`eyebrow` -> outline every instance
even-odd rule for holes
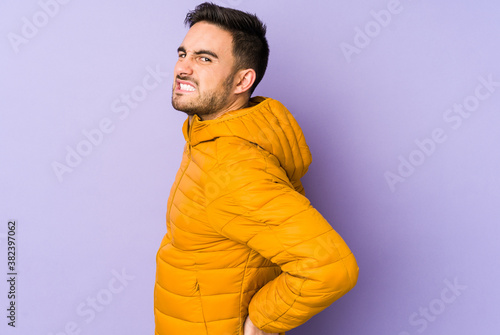
[[[209,50],[199,50],[194,52],[195,55],[209,55],[216,59],[220,59],[219,58],[216,53],[213,52]],[[182,46],[181,46],[176,50],[179,52],[186,52],[185,48]]]

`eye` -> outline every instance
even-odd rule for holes
[[[200,57],[200,60],[203,62],[211,62],[211,59],[207,57]]]
[[[179,53],[178,56],[180,58],[185,58],[186,56],[186,54],[184,53]]]

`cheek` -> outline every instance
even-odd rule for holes
[[[219,74],[210,74],[212,75],[206,77],[205,84],[206,82],[205,87],[209,88],[212,90],[219,90],[226,87],[226,83],[227,77],[222,75],[223,74],[217,73]]]

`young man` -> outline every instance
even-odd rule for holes
[[[157,272],[155,288],[155,311],[156,335],[194,334],[229,335],[281,334],[302,324],[346,293],[357,283],[358,269],[355,258],[343,240],[306,198],[300,179],[306,172],[311,161],[311,156],[300,127],[284,106],[276,100],[250,96],[266,70],[269,50],[265,36],[266,28],[257,17],[240,11],[205,3],[188,13],[185,23],[191,26],[178,50],[178,60],[174,70],[172,106],[188,115],[182,129],[186,142],[182,162],[169,196],[167,207],[167,231],[157,254]]]

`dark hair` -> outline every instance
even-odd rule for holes
[[[214,24],[223,29],[231,33],[233,40],[233,52],[236,62],[234,71],[251,68],[256,71],[256,79],[250,90],[251,95],[263,77],[266,70],[269,56],[269,47],[265,36],[266,32],[266,27],[255,14],[248,13],[238,10],[219,6],[208,2],[198,5],[193,11],[188,12],[184,21],[185,24],[191,27],[197,22],[204,21]]]

